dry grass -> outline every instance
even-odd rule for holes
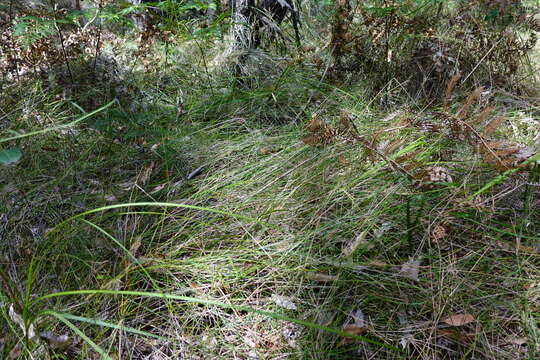
[[[18,141],[24,155],[20,163],[0,169],[0,268],[4,277],[0,289],[0,355],[27,358],[206,359],[533,359],[540,353],[538,325],[540,300],[540,194],[537,170],[507,173],[494,186],[483,188],[501,173],[485,163],[473,145],[451,138],[452,131],[441,116],[442,109],[424,109],[409,100],[401,87],[390,85],[374,98],[365,98],[367,84],[337,87],[320,80],[322,75],[287,58],[268,60],[263,79],[253,75],[250,91],[204,67],[212,61],[186,62],[194,53],[168,54],[184,64],[124,80],[138,90],[133,100],[144,105],[131,108],[128,99],[71,131],[52,132]],[[12,87],[8,103],[13,110],[0,114],[7,121],[2,130],[32,131],[72,120],[78,110],[37,86]],[[490,135],[539,149],[540,113],[531,99],[495,92],[493,117],[506,116]],[[10,304],[41,333],[68,334],[67,348],[53,351],[50,340],[28,341],[8,309]],[[448,113],[458,115],[464,101],[460,93],[448,100]],[[383,99],[407,104],[388,113],[376,107]],[[72,216],[111,205],[143,202],[150,204],[95,211],[76,218]],[[335,329],[362,336],[354,340],[320,327]],[[312,135],[323,128],[324,142]],[[471,113],[482,114],[475,103],[470,104]],[[490,123],[483,114],[478,122]]]

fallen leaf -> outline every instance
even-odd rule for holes
[[[354,335],[358,336],[367,333],[368,329],[367,327],[361,327],[354,324],[350,324],[342,326],[342,331],[348,334]],[[356,341],[354,339],[347,337],[345,337],[340,341],[339,346],[342,346],[350,344]]]
[[[46,340],[49,345],[52,349],[59,350],[63,350],[67,348],[72,342],[68,335],[56,335],[50,331],[46,331],[48,332],[44,332],[40,333],[40,337]]]
[[[365,316],[362,310],[358,309],[358,310],[352,312],[348,315],[353,319],[353,324],[359,327],[365,327]]]
[[[194,282],[190,282],[189,285],[190,288],[192,289],[199,295],[203,294],[203,287],[200,285]]]
[[[17,314],[14,308],[13,304],[11,304],[9,308],[9,315],[12,321],[16,323],[21,329],[23,333],[23,335],[27,336],[28,338],[37,343],[39,343],[39,339],[36,334],[34,329],[34,325],[30,324],[27,328],[21,315]]]
[[[451,326],[461,326],[466,325],[475,321],[475,320],[474,316],[468,313],[465,313],[461,314],[456,314],[446,318],[441,321]]]
[[[161,184],[157,186],[149,192],[151,193],[149,194],[153,194],[158,192],[162,190],[167,184],[165,183],[163,184]]]
[[[410,260],[403,264],[400,270],[399,274],[404,277],[415,281],[419,281],[419,268],[421,261],[421,259],[415,259],[411,258]]]
[[[311,132],[316,132],[323,128],[324,127],[324,123],[319,119],[318,114],[312,114],[312,117],[310,122],[306,125],[306,129]]]
[[[272,294],[272,299],[276,305],[289,310],[297,310],[296,306],[293,302],[291,298],[274,294],[273,296]]]
[[[367,327],[361,327],[354,324],[348,324],[350,325],[346,325],[341,329],[345,332],[349,334],[356,335],[361,335],[366,333],[368,329]]]
[[[367,232],[368,234],[367,229],[359,234],[353,239],[348,241],[343,245],[342,254],[346,257],[347,257],[351,256],[358,247],[363,244],[367,244],[366,238]]]

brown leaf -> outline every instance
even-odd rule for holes
[[[22,348],[21,344],[17,344],[10,352],[8,355],[7,359],[9,360],[13,360],[20,359],[22,354]]]
[[[466,325],[475,321],[475,320],[474,316],[468,313],[464,313],[460,314],[456,314],[446,318],[442,320],[442,322],[448,324],[446,325],[455,326],[462,326]]]
[[[368,330],[368,328],[364,326],[359,326],[355,324],[349,324],[343,326],[342,331],[345,331],[344,332],[352,335],[356,335],[356,336],[365,334]],[[339,344],[339,346],[343,346],[346,345],[353,343],[355,340],[351,338],[347,337],[343,338]]]
[[[302,142],[303,142],[307,145],[309,145],[313,146],[322,145],[323,141],[322,140],[319,136],[311,135],[303,138],[302,137]]]
[[[364,326],[361,327],[354,324],[348,324],[350,325],[346,325],[341,329],[345,332],[349,334],[356,335],[360,335],[365,334],[368,330],[368,328]]]

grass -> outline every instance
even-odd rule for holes
[[[135,99],[147,109],[131,111],[126,103],[115,104],[73,127],[8,142],[23,149],[23,161],[1,169],[0,220],[3,285],[0,295],[0,353],[6,357],[15,348],[26,358],[42,358],[45,348],[28,339],[7,309],[13,302],[29,327],[30,319],[37,332],[68,333],[71,343],[62,351],[47,350],[61,358],[102,358],[307,359],[536,359],[540,351],[539,320],[540,316],[538,179],[519,172],[482,191],[498,174],[480,161],[472,149],[404,121],[429,117],[429,111],[404,110],[391,119],[363,95],[362,86],[331,86],[301,66],[277,61],[266,68],[265,81],[253,90],[234,87],[227,76],[185,78],[189,65],[159,71],[163,82],[151,83],[155,74],[132,79],[142,90]],[[9,130],[30,133],[80,119],[80,110],[37,86],[9,87],[12,112],[2,111]],[[378,142],[399,140],[403,143],[384,157],[370,155],[363,143],[340,138],[325,146],[309,146],[300,140],[308,133],[305,127],[313,113],[338,128],[341,108],[353,114],[353,123],[362,135],[382,131]],[[518,109],[509,114],[509,127],[502,129],[506,136],[534,146],[539,118],[537,109]],[[408,154],[410,158],[399,162],[413,172],[436,165],[448,168],[453,181],[419,188],[390,162]],[[447,317],[470,313],[475,321],[461,326],[448,326]],[[403,269],[411,260],[418,260],[418,277]],[[344,325],[356,323],[359,336],[343,334]],[[182,88],[183,113],[177,113],[174,105]],[[200,167],[200,174],[187,181],[185,177]]]

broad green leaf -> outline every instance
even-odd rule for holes
[[[22,153],[20,149],[16,148],[13,148],[1,151],[0,152],[0,165],[6,165],[14,163],[19,161],[22,156]]]

